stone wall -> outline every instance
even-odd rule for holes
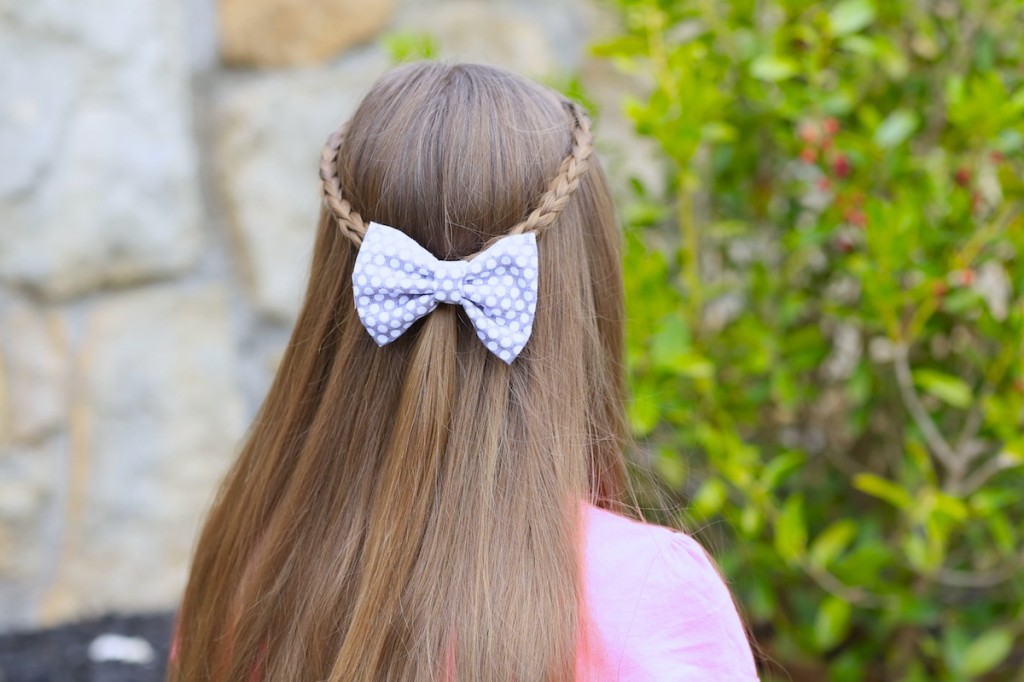
[[[611,103],[624,87],[620,78],[584,58],[586,42],[608,26],[608,18],[586,0],[374,0],[32,0],[0,0],[0,382],[0,629],[46,624],[111,610],[172,608],[180,594],[197,525],[274,372],[300,302],[318,207],[317,160],[321,143],[390,62],[377,37],[401,29],[433,36],[445,57],[500,63],[537,78],[580,70],[599,96],[607,97],[604,145],[612,166],[649,173],[614,145],[626,135]]]

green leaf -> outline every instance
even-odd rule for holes
[[[763,469],[760,479],[767,490],[772,490],[801,466],[806,459],[805,453],[798,451],[786,451],[772,459]]]
[[[1024,134],[1017,130],[1009,129],[1001,132],[995,142],[994,148],[1006,154],[1012,154],[1024,148]]]
[[[685,483],[687,476],[687,467],[683,457],[676,451],[667,447],[659,448],[656,460],[656,467],[663,480],[674,490],[681,490]]]
[[[672,367],[679,375],[695,379],[706,379],[711,378],[714,374],[714,365],[704,357],[696,353],[689,352],[677,354],[672,363]]]
[[[666,214],[665,207],[654,202],[639,200],[627,204],[623,210],[623,219],[628,225],[635,226],[652,226],[663,220]]]
[[[775,55],[762,55],[751,61],[750,72],[753,77],[761,80],[773,82],[784,80],[793,76],[797,73],[797,65],[795,61],[789,58]]]
[[[778,598],[771,585],[770,581],[763,578],[750,577],[748,584],[747,596],[744,602],[754,620],[767,621],[773,616],[777,607]]]
[[[715,367],[708,359],[693,350],[690,346],[690,333],[680,316],[674,313],[664,318],[651,343],[650,357],[654,367],[670,371],[674,374],[694,379],[707,379],[713,376]]]
[[[650,349],[650,355],[653,365],[659,368],[670,369],[674,366],[677,355],[688,351],[690,346],[690,333],[682,318],[678,315],[673,313],[662,319],[656,332],[653,336]]]
[[[804,503],[803,496],[799,494],[793,494],[786,500],[776,521],[775,536],[775,547],[782,558],[791,563],[797,563],[805,556],[807,541],[807,532],[804,515]]]
[[[989,531],[996,545],[1005,556],[1013,556],[1018,545],[1017,538],[1017,532],[1014,524],[1010,522],[1005,514],[998,512],[994,512],[986,521]]]
[[[1024,437],[1018,437],[1010,440],[1005,443],[1003,449],[998,455],[1005,467],[1010,468],[1024,465]]]
[[[926,541],[922,536],[915,534],[911,534],[904,537],[901,547],[908,562],[914,569],[926,575],[932,573],[937,566],[936,558],[930,550]]]
[[[712,121],[705,124],[701,127],[701,138],[710,142],[727,142],[735,140],[737,136],[737,132],[735,128],[727,123],[720,121]]]
[[[951,314],[958,315],[965,313],[981,305],[983,300],[975,289],[960,289],[950,293],[943,301],[942,306],[943,310]]]
[[[844,650],[828,662],[829,680],[833,682],[863,682],[863,680],[868,679],[869,671],[872,665],[869,657],[864,655],[862,651],[855,650]],[[914,678],[905,678],[900,682],[933,682],[926,679]]]
[[[834,35],[843,35],[859,31],[872,23],[876,14],[874,4],[869,0],[843,0],[836,5],[829,14],[829,21],[831,30]]]
[[[896,80],[900,80],[907,76],[910,69],[910,63],[902,48],[897,46],[884,37],[879,37],[875,42],[877,57],[883,69],[889,77]]]
[[[960,671],[963,666],[964,655],[970,643],[969,638],[964,629],[954,622],[945,629],[942,635],[942,641],[938,651],[951,671]]]
[[[1005,628],[992,628],[973,641],[967,648],[964,655],[960,672],[966,676],[973,677],[982,675],[990,671],[1003,662],[1010,652],[1013,645],[1013,634]]]
[[[948,107],[958,106],[964,100],[965,88],[965,81],[963,75],[959,74],[953,74],[948,77],[943,85],[945,99]]]
[[[983,516],[996,512],[1016,502],[1021,498],[1018,490],[1002,489],[991,490],[991,489],[983,488],[971,496],[969,503],[971,509],[976,513]]]
[[[912,499],[908,492],[897,484],[874,474],[862,473],[854,476],[853,483],[854,487],[862,492],[887,502],[900,509],[908,509],[912,504]]]
[[[837,577],[847,583],[870,587],[884,581],[881,574],[885,568],[896,561],[890,546],[878,541],[859,545],[837,560],[834,565],[833,570]]]
[[[913,372],[914,383],[927,393],[955,407],[963,409],[969,407],[972,401],[972,393],[968,384],[958,377],[929,369],[918,369]]]
[[[935,500],[935,511],[940,512],[953,521],[962,522],[968,517],[969,511],[967,506],[962,500],[940,491],[936,491],[934,496]]]
[[[592,44],[589,49],[591,53],[596,56],[607,57],[615,57],[624,58],[629,56],[642,55],[646,48],[646,44],[642,37],[634,35],[625,35]]]
[[[628,417],[634,434],[641,437],[649,434],[658,423],[660,416],[660,411],[657,397],[648,393],[635,392],[628,408]]]
[[[851,519],[842,519],[833,523],[824,531],[815,538],[810,548],[810,562],[812,566],[821,569],[825,568],[849,546],[856,534],[857,524]]]
[[[824,599],[817,612],[814,624],[814,633],[815,643],[820,651],[826,651],[832,648],[843,640],[849,632],[851,617],[851,608],[849,603],[833,595],[829,595]]]
[[[859,35],[853,35],[843,39],[840,44],[844,49],[852,53],[865,57],[874,57],[877,51],[876,43],[867,37]]]
[[[432,60],[437,58],[439,50],[436,40],[430,35],[413,31],[396,31],[383,36],[382,42],[392,61],[398,63],[415,60]]]
[[[708,479],[701,485],[693,499],[693,503],[694,511],[700,516],[704,518],[714,515],[722,508],[727,498],[727,490],[725,484],[718,479]]]
[[[742,511],[740,519],[740,528],[743,534],[749,538],[753,538],[759,535],[762,525],[763,517],[756,505],[748,504]]]
[[[893,112],[881,122],[875,132],[874,139],[882,147],[889,148],[897,146],[906,140],[918,127],[920,119],[918,114],[909,110],[901,109]]]

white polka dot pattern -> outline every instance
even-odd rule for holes
[[[360,321],[380,347],[398,338],[418,319],[433,311],[440,303],[460,305],[464,308],[480,339],[490,352],[509,364],[518,356],[529,339],[535,314],[538,280],[538,257],[534,233],[505,236],[469,261],[440,261],[402,231],[378,223],[370,223],[359,250],[353,272],[353,290]]]

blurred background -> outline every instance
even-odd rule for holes
[[[53,673],[58,655],[39,644],[52,626],[114,614],[160,613],[149,655],[133,640],[94,640],[118,622],[95,619],[76,655],[127,679],[157,679],[170,615],[181,593],[197,524],[271,380],[301,300],[319,202],[317,164],[321,143],[350,113],[376,77],[402,59],[440,58],[503,64],[587,103],[618,200],[626,241],[632,427],[638,439],[637,480],[660,520],[685,526],[716,554],[762,652],[764,680],[1024,680],[1024,0],[735,0],[89,0],[0,0],[0,633],[0,679],[114,679],[95,672]],[[29,674],[16,658],[52,656]]]

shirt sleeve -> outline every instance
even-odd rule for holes
[[[660,597],[656,594],[647,594],[656,619],[662,624],[657,669],[651,669],[651,680],[696,680],[720,682],[753,682],[758,679],[751,646],[734,601],[726,583],[702,546],[685,533],[671,533],[663,555],[667,565],[663,581],[654,580],[652,586],[664,594]]]
[[[589,510],[585,558],[587,626],[581,648],[578,679],[596,682],[757,682],[757,674],[752,649],[728,587],[702,546],[687,534],[594,508]]]

